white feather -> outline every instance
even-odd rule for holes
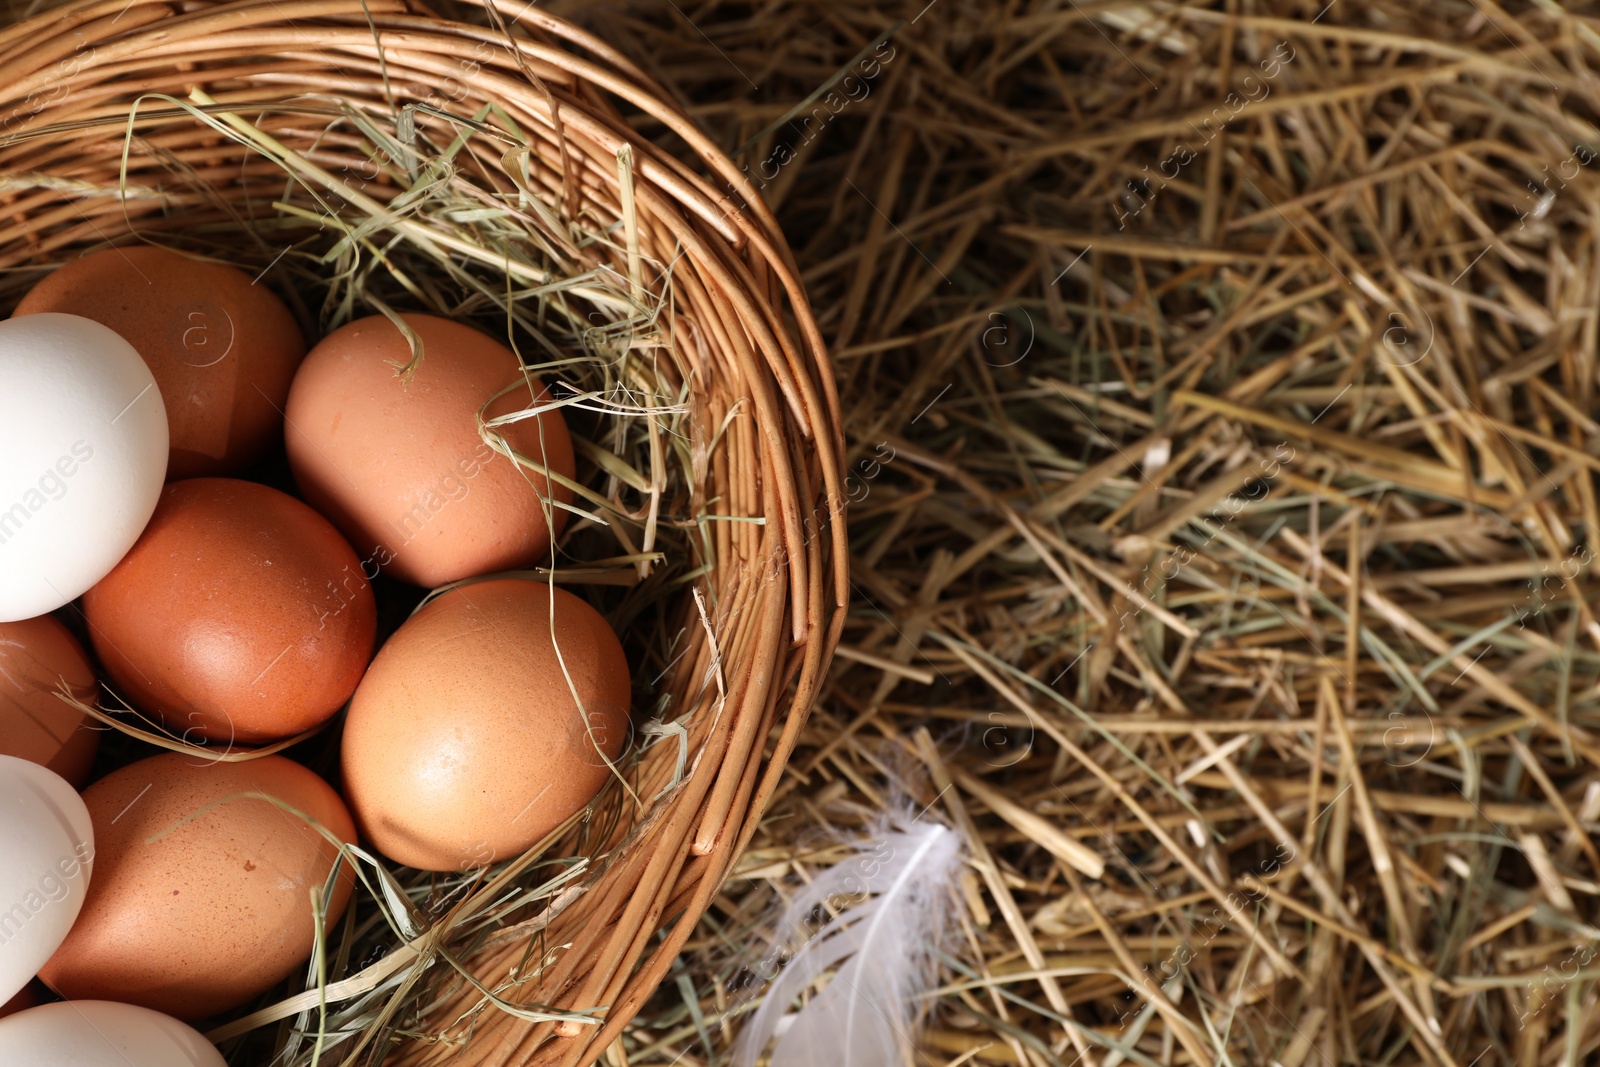
[[[963,859],[959,835],[940,824],[899,819],[883,827],[880,833],[855,842],[855,854],[822,873],[790,902],[777,926],[772,959],[810,929],[809,921],[824,903],[851,900],[808,938],[772,981],[763,1002],[744,1026],[734,1053],[734,1067],[753,1067],[775,1034],[780,1034],[770,1060],[771,1067],[885,1067],[904,1062],[920,1017],[920,996],[937,982],[937,951],[945,932],[955,884]],[[804,991],[831,969],[835,974],[795,1015],[786,1014]]]

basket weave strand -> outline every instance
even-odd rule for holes
[[[683,512],[737,521],[707,521],[705,571],[676,607],[687,643],[658,685],[686,742],[669,735],[642,751],[630,782],[643,803],[571,828],[546,854],[586,854],[595,862],[581,888],[559,894],[545,910],[480,939],[461,966],[506,1002],[593,1013],[597,1024],[530,1022],[494,1008],[439,955],[443,939],[426,935],[379,966],[430,985],[422,1015],[398,1008],[329,1054],[404,1064],[593,1064],[663,977],[770,798],[838,639],[849,588],[841,516],[841,416],[823,343],[778,224],[737,169],[642,70],[586,32],[527,4],[492,1],[482,25],[441,18],[419,5],[373,0],[268,0],[219,3],[75,0],[0,32],[0,258],[11,302],[47,266],[108,241],[236,232],[240,266],[265,268],[286,232],[273,204],[286,186],[282,167],[198,118],[243,118],[314,168],[381,205],[398,193],[372,166],[371,148],[339,121],[351,109],[393,129],[403,116],[437,129],[494,103],[526,139],[525,174],[475,147],[461,154],[455,179],[473,186],[486,203],[510,203],[522,187],[563,219],[614,237],[584,245],[552,235],[579,267],[631,272],[620,151],[632,151],[633,233],[644,286],[660,298],[669,263],[673,304],[655,371],[665,392],[682,391],[693,409],[687,427],[697,475]],[[681,160],[634,132],[617,103],[647,113],[689,147]],[[533,281],[534,267],[506,261],[521,285]],[[257,1014],[255,1024],[293,1014],[288,1007]]]

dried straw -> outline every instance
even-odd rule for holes
[[[769,909],[837,853],[817,846],[816,828],[864,826],[898,783],[970,837],[971,870],[956,888],[966,917],[916,1063],[1576,1066],[1600,1060],[1600,637],[1591,562],[1600,540],[1600,424],[1593,415],[1600,299],[1600,13],[1590,4],[1337,0],[824,3],[820,0],[690,5],[558,4],[644,64],[730,151],[766,184],[838,363],[848,443],[852,604],[843,646],[759,832],[662,989],[605,1061],[634,1067],[723,1063],[739,1018],[759,1001],[751,969],[770,948]],[[857,57],[890,28],[893,58],[865,74]],[[842,70],[838,101],[793,110]]]

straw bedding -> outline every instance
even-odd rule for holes
[[[602,1055],[615,1065],[724,1064],[739,1022],[761,995],[749,968],[770,947],[766,916],[840,852],[825,832],[863,826],[902,793],[962,833],[970,860],[953,892],[961,910],[917,1063],[1583,1065],[1600,1056],[1600,626],[1595,613],[1600,427],[1594,413],[1600,272],[1600,5],[1549,0],[1067,0],[566,2],[542,5],[589,28],[665,87],[759,187],[788,238],[837,372],[848,459],[850,606],[838,655],[750,843],[654,996]],[[631,111],[639,132],[680,149],[680,131]]]
[[[853,606],[836,664],[760,831],[666,984],[606,1062],[631,1065],[724,1063],[774,904],[833,858],[818,830],[863,825],[900,787],[969,838],[962,937],[950,949],[917,1063],[1585,1064],[1599,1056],[1600,631],[1593,608],[1600,428],[1594,413],[1600,238],[1600,8],[1592,4],[1353,0],[1205,2],[638,3],[560,7],[638,57],[767,188],[834,353],[847,425]]]

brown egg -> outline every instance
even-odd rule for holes
[[[408,384],[396,374],[412,357],[401,330],[383,316],[366,317],[340,328],[316,345],[295,377],[287,405],[286,441],[290,463],[305,498],[337,525],[364,556],[403,580],[429,587],[471,576],[532,565],[549,551],[551,537],[544,510],[550,508],[556,534],[564,527],[566,513],[543,498],[570,501],[571,491],[495,452],[477,434],[477,413],[502,388],[515,387],[488,408],[490,417],[512,413],[550,400],[542,383],[531,375],[524,379],[516,356],[503,345],[469,327],[433,316],[410,314],[402,317],[424,342],[424,358]],[[500,429],[515,451],[570,479],[575,471],[572,444],[561,413],[554,409]]]
[[[305,341],[291,313],[270,289],[234,267],[187,257],[161,247],[135,244],[92,253],[69,263],[40,281],[21,301],[14,315],[59,311],[90,318],[111,328],[129,342],[147,362],[165,404],[170,431],[169,480],[236,472],[262,455],[279,438],[282,411],[296,366],[305,354]]]
[[[93,719],[61,700],[56,694],[63,685],[81,702],[94,703],[97,682],[84,650],[66,627],[53,617],[46,616],[0,625],[0,752],[44,765],[78,788],[86,781],[98,749],[100,734]]]
[[[106,999],[136,1004],[191,1021],[229,1010],[268,990],[301,966],[312,953],[315,925],[309,892],[325,887],[339,849],[300,817],[266,800],[237,794],[259,791],[306,814],[342,841],[354,842],[354,827],[344,803],[330,786],[307,768],[277,755],[232,764],[171,752],[132,763],[97,782],[82,794],[94,827],[94,870],[83,907],[69,935],[39,974],[43,981],[67,999]],[[346,863],[328,904],[328,926],[342,914],[354,883]]]
[[[0,1018],[37,1006],[40,1002],[40,997],[36,987],[36,982],[31,982],[0,1007]]]
[[[115,569],[85,594],[84,607],[93,643],[110,678],[131,703],[193,739],[258,743],[305,731],[335,713],[354,690],[371,655],[377,625],[373,594],[354,552],[330,524],[305,504],[267,486],[231,479],[196,479],[167,485],[146,530]]]
[[[363,834],[391,860],[429,870],[469,869],[518,855],[592,800],[611,774],[605,761],[621,754],[629,731],[630,673],[618,638],[603,617],[579,597],[537,582],[498,578],[452,589],[420,608],[383,646],[351,702],[341,751],[345,792]]]

